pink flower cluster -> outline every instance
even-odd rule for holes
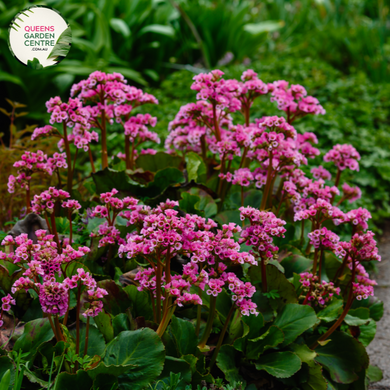
[[[241,214],[240,216],[241,220],[249,219],[250,223],[250,226],[245,227],[241,234],[240,242],[252,247],[251,254],[258,258],[267,259],[272,259],[274,253],[278,252],[278,247],[273,245],[273,237],[283,237],[286,230],[284,226],[286,222],[278,218],[271,212],[260,211],[252,207],[242,207],[239,209]]]
[[[18,184],[22,188],[29,190],[29,182],[33,173],[37,173],[39,172],[47,174],[52,175],[53,171],[53,159],[49,164],[47,159],[47,155],[40,151],[36,153],[25,151],[21,157],[21,160],[15,162],[13,166],[18,169],[18,174],[16,177],[12,175],[9,176],[8,185],[8,190],[11,194],[15,192],[15,185]]]
[[[302,117],[308,114],[323,115],[326,113],[325,109],[320,105],[318,100],[311,96],[307,96],[307,93],[304,87],[300,85],[291,85],[289,88],[289,83],[283,80],[279,80],[272,83],[273,84],[268,84],[268,89],[271,93],[271,101],[278,103],[278,109],[283,110],[288,114],[288,118],[290,123],[297,118]]]
[[[361,198],[362,193],[359,187],[352,187],[350,186],[346,183],[345,182],[342,186],[343,195],[343,199],[347,200],[351,203]]]
[[[182,218],[174,208],[179,202],[169,201],[149,210],[149,214],[143,219],[143,226],[140,232],[128,235],[126,244],[120,246],[119,251],[120,256],[126,255],[129,259],[140,255],[152,262],[159,258],[169,257],[166,261],[177,255],[186,257],[191,261],[183,267],[183,275],[175,275],[171,280],[167,281],[167,274],[161,278],[161,287],[172,296],[177,297],[177,304],[190,303],[201,303],[200,299],[187,294],[191,285],[199,286],[203,289],[207,284],[209,288],[207,293],[216,296],[220,293],[227,280],[225,271],[228,265],[249,263],[250,264],[257,264],[253,256],[246,252],[240,252],[240,245],[234,238],[234,234],[240,232],[241,228],[235,224],[223,225],[222,230],[217,229],[217,224],[210,220],[194,215],[187,214]],[[136,279],[140,284],[140,290],[147,289],[155,292],[156,286],[156,272],[154,268],[137,273]],[[250,303],[243,304],[242,311],[249,310]]]
[[[359,171],[359,165],[358,161],[361,159],[360,155],[357,151],[352,145],[344,144],[343,145],[337,144],[330,151],[325,154],[324,159],[325,162],[329,162],[332,161],[336,166],[340,171],[347,169]]]
[[[304,304],[312,305],[317,306],[324,307],[333,299],[334,295],[340,295],[340,287],[334,287],[334,282],[319,281],[318,276],[313,276],[313,274],[306,272],[300,274],[300,282],[302,285],[302,292],[299,298],[300,300],[304,300]]]
[[[337,246],[340,240],[340,237],[336,234],[329,230],[325,227],[323,227],[323,228],[315,230],[308,234],[308,236],[310,240],[310,244],[312,244],[315,248],[319,248],[323,249],[326,248],[332,250],[334,250]]]
[[[157,118],[153,117],[149,114],[138,114],[132,117],[127,121],[125,122],[124,127],[125,136],[129,137],[130,143],[135,143],[135,140],[138,139],[138,143],[144,142],[148,140],[153,142],[160,143],[160,140],[157,134],[148,130],[147,126],[155,127],[157,120]]]
[[[219,178],[225,179],[235,185],[239,185],[243,187],[245,187],[249,186],[254,179],[253,175],[249,168],[240,168],[233,173],[235,174],[231,174],[229,171],[225,176],[223,173],[219,174]]]
[[[64,200],[70,197],[69,193],[60,189],[56,189],[55,187],[49,187],[49,189],[43,192],[39,195],[35,195],[32,204],[32,211],[35,213],[40,214],[44,213],[49,214],[53,213],[56,202],[63,203]],[[74,207],[74,203],[72,203],[72,207]],[[70,203],[65,203],[68,204]]]
[[[10,310],[11,310],[11,305],[16,305],[15,299],[9,294],[8,293],[5,297],[1,298],[2,305],[1,309],[0,318],[0,328],[3,326],[4,322],[2,318],[3,317],[3,313],[4,311],[7,312]]]
[[[319,179],[327,180],[331,180],[331,176],[330,172],[321,166],[319,166],[319,167],[311,169],[311,174],[312,172],[314,178],[318,180]]]

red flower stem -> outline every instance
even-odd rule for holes
[[[197,319],[195,332],[197,337],[199,336],[201,320],[201,315],[202,305],[198,305],[197,308]],[[201,288],[199,286],[198,289],[198,294],[200,298],[201,300],[202,298],[202,294],[203,292]]]
[[[348,252],[344,257],[343,262],[336,272],[336,273],[333,279],[333,284],[334,282],[337,286],[339,281],[337,280],[339,276],[341,276],[344,270],[347,263],[348,258],[349,254]]]
[[[61,188],[62,186],[61,176],[60,175],[59,170],[57,167],[56,172],[58,180],[58,188]]]
[[[102,112],[101,119],[102,147],[102,168],[103,170],[108,167],[108,162],[107,143],[107,139],[106,122],[105,111],[103,108]]]
[[[314,257],[313,267],[312,274],[313,272],[313,277],[316,276],[317,269],[318,257],[318,250],[319,252],[318,248],[315,248]]]
[[[168,302],[167,309],[161,322],[156,332],[161,338],[165,332],[166,328],[167,328],[170,321],[176,308],[176,305],[171,305],[171,298],[167,298],[169,303]]]
[[[80,307],[81,301],[80,303],[81,297],[81,285],[79,285],[78,288],[77,295],[76,314],[76,353],[78,356],[80,349]],[[76,362],[75,369],[76,372],[78,368],[78,362]]]
[[[318,277],[319,283],[321,283],[322,267],[323,261],[323,257],[324,249],[322,246],[321,248],[319,260],[319,270]]]
[[[30,193],[30,189],[28,189],[30,188],[26,189],[26,212],[27,214],[30,213],[31,209],[31,204]]]
[[[341,324],[348,313],[352,305],[355,298],[354,299],[353,292],[353,285],[355,278],[356,271],[356,267],[354,259],[352,259],[352,278],[351,276],[349,295],[347,301],[347,302],[343,311],[339,318],[328,331],[317,340],[311,347],[311,349],[315,349],[319,344],[319,342],[325,341]]]
[[[226,331],[235,308],[235,305],[232,305],[229,312],[222,330],[219,336],[219,338],[215,349],[210,363],[209,370],[211,371],[212,368],[215,363],[216,360],[223,341]]]
[[[268,168],[266,185],[263,194],[263,196],[260,208],[260,210],[264,210],[267,204],[267,201],[269,190],[271,183],[270,183],[272,179],[271,180],[272,172],[272,151],[270,151],[269,154],[269,164]]]
[[[209,314],[205,329],[200,342],[199,341],[198,347],[203,348],[205,347],[212,329],[212,325],[213,325],[216,308],[216,303],[217,297],[211,296],[210,297],[210,303]]]
[[[68,307],[63,320],[63,325],[65,326],[67,325],[68,315],[69,317],[70,303],[70,290],[68,290]],[[65,270],[64,274],[66,275],[66,267]]]
[[[153,319],[155,323],[157,323],[156,314],[155,304],[154,299],[152,292],[153,291],[149,291],[150,293],[152,307],[153,313]]]
[[[57,342],[61,341],[57,333],[56,327],[55,327],[50,314],[46,317],[48,317],[49,321],[50,324],[54,334],[57,341]]]
[[[69,245],[72,245],[72,237],[73,233],[72,220],[71,216],[72,212],[71,214],[71,209],[68,209],[68,217],[70,225],[70,230]]]
[[[94,173],[96,172],[93,159],[92,153],[90,147],[91,146],[88,146],[88,150],[89,158],[91,164],[92,172]]]
[[[130,169],[130,142],[128,136],[125,135],[125,155],[126,169]]]
[[[56,227],[55,216],[53,211],[50,215],[52,232],[53,232],[55,241],[57,244],[58,252],[61,254],[62,251],[61,248],[57,231]]]
[[[340,181],[341,176],[341,172],[340,168],[338,168],[335,181],[335,186],[337,189]],[[333,204],[335,197],[335,195],[333,195],[331,199],[331,202],[329,203]]]
[[[158,257],[157,263],[156,282],[156,317],[157,323],[160,323],[161,319],[161,289],[162,269],[162,265],[160,260]]]
[[[216,104],[214,103],[212,103],[213,110],[214,128],[215,133],[217,141],[219,142],[221,141],[221,137],[219,125],[217,116],[216,111]]]
[[[59,319],[57,314],[55,317],[55,326],[58,334],[59,340],[64,340],[62,333],[60,324]]]
[[[90,319],[89,315],[87,318],[86,329],[86,335],[84,350],[84,355],[82,356],[86,356],[87,354],[88,347],[89,335]]]
[[[262,256],[261,258],[261,262],[262,280],[262,289],[263,293],[266,293],[268,290],[267,282],[266,267],[265,260]]]
[[[66,155],[68,168],[67,183],[67,190],[71,196],[73,177],[71,159],[70,147],[68,139],[66,122],[63,122],[63,137],[65,148]]]

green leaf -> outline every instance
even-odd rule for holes
[[[252,359],[258,359],[260,355],[264,353],[267,349],[274,348],[283,342],[285,338],[283,331],[279,327],[272,325],[265,333],[258,337],[253,339],[250,339],[247,344],[247,358]]]
[[[305,257],[298,253],[294,254],[292,254],[284,258],[283,259],[280,264],[284,267],[285,271],[285,274],[287,278],[293,277],[294,272],[295,273],[299,274],[303,272],[308,270],[311,266],[313,262],[313,260]]]
[[[227,224],[230,222],[232,222],[241,226],[240,213],[238,210],[226,210],[216,215],[218,216],[213,219],[221,224]]]
[[[11,378],[11,372],[9,368],[2,376],[1,379],[0,386],[0,390],[8,390],[9,384],[10,386]]]
[[[58,390],[80,389],[90,389],[92,386],[92,380],[89,376],[86,371],[78,370],[76,374],[70,374],[66,372],[63,372],[58,375],[56,379],[56,384],[55,389]]]
[[[344,320],[348,325],[353,326],[358,326],[367,324],[369,321],[369,316],[370,314],[369,309],[365,308],[361,307],[363,308],[351,309],[349,310],[347,315],[346,315]]]
[[[147,320],[153,320],[153,311],[151,307],[150,298],[149,294],[145,291],[139,291],[135,285],[129,285],[124,288],[130,299],[132,307],[131,312],[134,318],[142,316]]]
[[[383,379],[383,374],[382,370],[378,367],[370,365],[369,366],[367,370],[367,375],[371,383],[372,382],[377,382]]]
[[[11,293],[11,289],[14,283],[21,275],[22,271],[19,267],[15,267],[12,263],[8,263],[5,265],[0,264],[0,285],[6,294]]]
[[[210,218],[214,217],[217,213],[218,209],[217,205],[213,198],[205,191],[201,189],[196,187],[192,187],[189,192],[193,195],[197,195],[200,199],[196,207],[201,211],[203,211],[206,218]]]
[[[188,178],[188,182],[191,182],[193,180],[196,182],[204,182],[206,178],[207,170],[207,168],[203,160],[197,153],[193,152],[188,152],[185,156],[186,166]]]
[[[260,357],[255,363],[256,369],[259,370],[265,370],[271,375],[277,378],[288,378],[295,374],[301,367],[301,361],[299,357],[293,352],[275,352],[273,353],[267,354]]]
[[[273,299],[269,304],[275,309],[277,309],[288,303],[292,303],[297,302],[296,292],[293,284],[288,281],[283,273],[278,270],[275,266],[270,264],[266,266],[267,278],[268,291],[277,290],[280,296],[280,298]],[[257,266],[252,266],[249,271],[249,275],[252,283],[258,283],[262,281],[261,274],[261,266],[259,265]]]
[[[191,195],[190,193],[186,192],[182,192],[181,195],[182,198],[179,202],[179,207],[184,211],[185,211],[190,214],[196,214],[202,216],[204,215],[202,214],[198,208],[198,204],[200,203],[200,197],[196,195]]]
[[[352,310],[353,309],[360,307],[365,307],[369,309],[370,311],[370,318],[371,318],[378,322],[382,317],[384,312],[383,306],[383,302],[381,301],[376,297],[369,297],[369,298],[361,300],[354,300],[354,302],[352,306]]]
[[[109,24],[110,22],[110,25],[114,31],[120,34],[125,38],[128,38],[131,34],[130,28],[129,27],[123,19],[115,18],[111,18]]]
[[[10,82],[21,86],[25,86],[24,85],[22,81],[19,77],[16,76],[3,71],[0,71],[0,81]]]
[[[264,325],[264,320],[263,316],[260,312],[258,316],[253,315],[247,316],[243,316],[242,320],[243,324],[243,333],[241,337],[234,341],[233,345],[238,351],[244,352],[245,348],[246,348],[247,340],[252,339],[258,336],[260,332]]]
[[[0,384],[0,388],[2,386],[5,373],[8,371],[10,372],[10,382],[12,383],[14,382],[15,374],[15,369],[13,364],[10,359],[6,356],[1,356],[0,359],[0,380],[1,380]],[[7,386],[3,389],[8,390],[8,386]],[[4,380],[5,383],[8,379]]]
[[[96,355],[101,356],[104,354],[106,344],[103,335],[99,330],[99,329],[92,325],[90,325],[89,330],[89,338],[87,351],[87,355],[92,357]],[[80,345],[79,350],[84,351],[85,344],[86,338],[86,325],[82,323],[80,325]],[[69,334],[76,340],[76,329],[69,330]]]
[[[238,382],[243,382],[243,388],[245,388],[245,381],[239,373],[239,365],[237,360],[236,362],[236,356],[238,353],[235,348],[229,345],[223,345],[220,350],[216,359],[216,363],[219,368],[224,374],[227,381],[234,386]]]
[[[174,341],[179,356],[190,354],[196,354],[197,350],[197,339],[194,326],[191,322],[173,316],[170,324],[168,330],[170,334]]]
[[[98,316],[94,317],[95,324],[96,324],[99,330],[103,335],[107,343],[111,341],[114,337],[114,329],[112,323],[113,316],[110,314],[105,312],[104,308],[98,315]]]
[[[343,307],[343,300],[334,298],[330,304],[322,310],[317,313],[317,317],[322,320],[326,322],[330,322],[336,320],[334,319],[338,318],[342,311]]]
[[[322,367],[317,363],[314,360],[317,355],[315,351],[311,350],[308,346],[304,344],[301,345],[297,344],[291,344],[290,347],[298,356],[304,364],[308,366],[308,375],[305,382],[301,384],[303,390],[327,390],[327,383],[322,373]]]
[[[38,59],[34,57],[32,61],[30,60],[27,61],[27,67],[33,69],[37,70],[39,69],[43,69],[43,67],[40,63]]]
[[[275,21],[269,20],[271,21],[266,21],[255,23],[249,23],[245,25],[244,25],[243,29],[249,33],[253,35],[258,35],[264,33],[276,31],[283,27],[285,22],[281,21]]]
[[[309,306],[290,303],[286,305],[278,315],[275,320],[274,325],[279,327],[283,331],[285,335],[285,339],[281,347],[283,347],[289,344],[294,341],[297,337],[310,328],[316,324],[318,320],[313,308]]]
[[[35,355],[40,345],[52,339],[54,335],[48,318],[44,318],[40,319],[34,320],[25,324],[23,333],[15,343],[13,350],[17,352],[20,350],[27,353],[25,360],[31,360]]]
[[[138,390],[142,389],[157,378],[161,373],[163,369],[165,354],[164,347],[160,338],[154,331],[148,328],[144,328],[136,331],[126,331],[122,332],[107,345],[106,354],[103,360],[104,364],[108,366],[110,365],[121,366],[127,365],[129,366],[125,376],[126,383],[131,384],[133,390]]]
[[[155,33],[166,36],[172,38],[176,37],[175,36],[175,31],[172,26],[166,25],[155,24],[151,24],[144,27],[138,32],[138,36],[140,36],[146,33],[150,32]]]
[[[105,311],[110,313],[115,316],[126,311],[130,306],[131,302],[129,297],[123,288],[118,285],[112,280],[105,280],[97,282],[98,287],[105,289],[108,293],[102,300],[104,307]]]
[[[188,384],[191,383],[192,376],[191,367],[189,363],[185,360],[181,358],[177,358],[169,356],[166,356],[163,370],[158,379],[161,380],[165,378],[170,378],[170,373],[176,373],[176,374],[180,373],[182,380]]]
[[[367,353],[363,345],[351,336],[345,333],[336,331],[331,336],[331,341],[325,345],[317,347],[316,351],[318,355],[315,360],[324,366],[330,374],[332,379],[333,380],[338,383],[351,383],[359,378],[358,372],[368,367],[368,363],[369,361]]]
[[[168,167],[172,167],[180,169],[183,163],[182,157],[172,155],[164,152],[159,152],[151,156],[150,154],[144,155],[141,154],[137,159],[136,162],[137,167],[144,169],[144,171],[156,172],[160,170]]]
[[[114,331],[114,335],[117,336],[120,332],[125,331],[131,330],[129,317],[125,313],[121,313],[114,317],[113,322],[112,320]]]
[[[371,319],[370,318],[369,322],[363,325],[359,326],[360,332],[358,339],[363,345],[363,346],[367,347],[372,341],[375,338],[377,326],[375,320]]]
[[[52,50],[47,58],[51,58],[53,59],[58,57],[59,56],[66,57],[70,49],[72,40],[72,32],[70,27],[66,28],[61,34]]]

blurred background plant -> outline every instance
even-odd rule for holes
[[[388,127],[389,123],[390,37],[389,0],[165,0],[50,0],[35,2],[15,0],[9,3],[0,0],[0,107],[7,108],[6,98],[26,104],[29,113],[18,119],[20,128],[36,124],[42,126],[48,119],[44,103],[52,96],[64,96],[69,87],[96,69],[108,72],[119,71],[136,86],[148,87],[160,100],[160,105],[151,109],[151,114],[158,117],[157,129],[163,140],[168,125],[182,104],[194,100],[195,95],[187,86],[194,74],[209,68],[222,68],[233,78],[245,68],[253,68],[265,82],[283,79],[302,84],[325,105],[327,116],[311,118],[305,122],[305,131],[315,131],[319,137],[329,140],[325,147],[336,143],[352,143],[362,155],[361,174],[356,182],[374,203],[368,206],[377,221],[390,216],[388,188],[390,183],[390,162],[387,148],[390,138]],[[33,4],[44,4],[59,10],[71,25],[73,37],[72,47],[66,59],[56,66],[37,71],[27,68],[15,60],[8,48],[7,38],[9,23],[18,11]],[[7,152],[10,167],[19,155],[10,149],[5,135],[5,147],[1,146],[1,162]],[[270,110],[270,103],[264,99],[258,105],[258,115]],[[10,119],[1,114],[1,132],[7,133]],[[108,139],[114,144],[123,142],[114,132]],[[4,165],[1,170],[9,175],[9,168]],[[6,183],[2,179],[1,199]]]

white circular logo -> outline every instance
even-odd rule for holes
[[[18,13],[12,21],[9,28],[9,46],[12,53],[20,62],[29,67],[36,69],[57,64],[66,57],[71,46],[72,36],[71,30],[68,24],[58,11],[45,6],[32,6]]]

